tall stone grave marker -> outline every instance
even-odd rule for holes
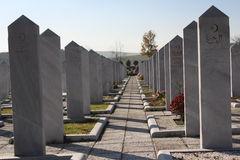
[[[232,96],[236,97],[240,96],[240,73],[239,75],[240,67],[240,44],[234,44],[231,48],[231,53],[232,74],[231,73],[232,77]]]
[[[170,69],[170,101],[172,101],[176,95],[180,92],[182,92],[183,82],[183,63],[182,46],[182,39],[180,36],[176,36],[175,38],[171,40],[169,45],[170,45],[169,49]]]
[[[230,97],[230,46],[229,23],[229,17],[215,7],[213,6],[204,13],[204,14],[200,16],[199,21],[199,45],[200,49],[199,56],[199,84],[200,92],[199,90],[200,97],[200,142],[201,148],[210,149],[226,149],[232,147],[232,137],[231,120]]]
[[[184,28],[183,33],[183,51],[184,73],[184,109],[185,117],[184,115],[185,125],[185,135],[188,136],[199,136],[200,129],[199,118],[199,101],[198,70],[198,41],[197,24],[194,20],[193,22],[188,25],[188,26]]]
[[[169,110],[170,104],[170,77],[169,70],[170,72],[169,59],[169,43],[165,45],[164,50],[164,58],[165,74],[165,91],[166,99],[165,97],[166,101],[166,109]]]
[[[85,63],[90,63],[88,62],[83,62],[89,59],[84,58],[84,54],[82,54],[82,48],[76,43],[72,41],[72,42],[68,44],[65,48],[66,56],[66,70],[67,98],[67,109],[68,107],[67,114],[68,118],[72,119],[73,120],[80,121],[84,120],[84,115],[86,111],[85,107],[86,103],[84,102],[85,98],[86,95],[87,99],[87,102],[89,98],[90,100],[90,92],[84,93],[85,87],[90,87],[88,86],[84,86],[84,81],[89,81],[89,79],[85,79],[87,75],[88,74],[84,74],[83,70],[87,69],[89,72],[88,66],[84,66]]]
[[[42,86],[42,92],[43,98],[42,100],[44,121],[44,127],[46,143],[63,143],[64,131],[63,126],[63,122],[62,89],[62,85],[61,76],[62,66],[60,56],[60,37],[49,29],[41,34],[40,39],[39,47],[40,51],[39,55]]]
[[[38,44],[39,36],[39,26],[24,16],[22,16],[19,18],[8,27],[8,34],[10,62],[11,88],[12,97],[13,105],[13,115],[14,137],[14,147],[15,155],[20,156],[40,156],[45,155],[45,140],[43,122],[43,116],[42,95],[41,90],[42,86],[41,81],[39,63],[39,48]]]
[[[166,48],[162,47],[159,51],[159,58],[158,56],[159,62],[159,91],[164,91],[165,89],[165,75],[164,70],[165,66],[164,61],[164,49]]]
[[[99,94],[98,90],[99,84],[99,82],[98,82],[100,78],[98,74],[98,66],[99,68],[98,63],[99,63],[98,60],[97,53],[96,53],[92,50],[90,50],[89,53],[89,64],[90,74],[91,72],[90,77],[90,97],[91,103],[98,103],[102,101],[102,97],[101,99],[98,94]]]

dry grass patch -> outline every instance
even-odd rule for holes
[[[103,103],[99,104],[92,104],[90,105],[90,109],[93,111],[102,110],[106,110],[108,108],[108,104],[106,103]]]
[[[68,123],[64,124],[64,133],[67,134],[87,134],[91,132],[91,131],[94,127],[97,122],[98,121],[93,119],[91,120],[86,121],[88,122],[84,122]]]
[[[13,113],[13,112],[12,108],[2,108],[1,110],[1,114],[4,115],[12,115]]]

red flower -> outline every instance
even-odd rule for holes
[[[170,106],[170,108],[171,112],[176,114],[183,115],[184,111],[184,97],[183,93],[181,93],[175,97],[174,98],[171,103]]]

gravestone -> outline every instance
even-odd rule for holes
[[[171,101],[180,93],[178,92],[182,92],[183,82],[183,63],[182,46],[182,38],[179,36],[177,36],[171,40],[169,44],[169,51],[170,69],[170,90],[170,101]]]
[[[199,46],[200,51],[198,56],[199,58],[199,74],[200,102],[200,144],[201,148],[208,149],[227,149],[232,147],[231,111],[230,106],[230,46],[229,23],[229,17],[215,7],[213,6],[199,17]]]
[[[200,129],[199,118],[199,91],[198,80],[199,82],[198,75],[198,41],[197,24],[194,20],[193,22],[188,25],[188,26],[184,28],[183,33],[183,51],[184,73],[184,109],[185,117],[184,115],[185,125],[185,135],[188,136],[199,136]]]
[[[153,81],[154,85],[154,91],[156,92],[158,88],[158,83],[157,85],[158,81],[158,75],[157,68],[158,70],[157,63],[157,51],[153,56],[153,62],[154,76],[154,83]]]
[[[146,84],[149,85],[149,60],[146,60],[146,73],[145,77],[146,81]]]
[[[149,85],[152,89],[153,87],[153,71],[152,67],[153,69],[153,64],[152,57],[150,57],[149,60],[149,78],[150,82]]]
[[[11,89],[13,106],[13,115],[14,137],[14,151],[16,156],[40,156],[45,155],[45,140],[43,122],[43,116],[42,95],[41,90],[42,86],[41,81],[39,63],[39,50],[38,46],[39,30],[39,26],[24,16],[21,16],[8,27],[8,34],[10,62],[11,85]]]
[[[169,110],[170,104],[170,75],[169,71],[170,73],[169,57],[169,43],[165,45],[164,50],[164,58],[165,74],[165,95],[166,99],[165,97],[166,101],[166,110]]]
[[[89,65],[90,71],[91,75],[90,73],[91,81],[90,79],[91,84],[90,86],[91,98],[91,102],[94,103],[101,103],[102,101],[103,96],[102,85],[102,60],[101,58],[95,51],[91,50],[89,52],[89,59],[90,63]]]
[[[4,60],[0,62],[0,76],[1,74],[0,83],[0,100],[2,100],[8,96],[10,91],[10,67],[8,63]]]
[[[81,80],[83,88],[82,89],[82,95],[83,107],[84,111],[83,109],[85,115],[89,115],[90,113],[90,73],[89,66],[90,68],[89,63],[89,56],[88,52],[84,47],[80,46],[80,52],[82,56],[81,66],[82,78],[82,82]]]
[[[103,95],[107,95],[109,91],[108,82],[108,77],[106,75],[107,70],[108,66],[108,64],[107,59],[103,56],[101,56],[102,62],[102,71],[103,69],[102,76],[102,82],[103,86],[102,84],[103,90]]]
[[[165,79],[164,66],[165,68],[164,63],[164,47],[162,47],[159,51],[159,58],[158,56],[159,62],[159,91],[164,91],[165,89]]]
[[[231,70],[232,74],[231,73],[232,80],[232,96],[235,97],[239,97],[240,95],[240,76],[239,72],[240,68],[240,44],[238,43],[234,44],[231,48],[231,52],[232,72]]]
[[[98,102],[99,102],[101,103],[103,99],[103,83],[102,78],[103,80],[102,76],[103,76],[102,59],[101,56],[98,54],[97,55],[97,67],[98,65],[97,69],[97,73],[98,81],[97,80],[98,84],[98,90],[97,88],[98,95],[97,93],[98,97]]]
[[[76,43],[72,41],[65,47],[66,57],[66,75],[67,95],[67,114],[68,118],[77,121],[83,121],[84,119],[84,115],[86,112],[86,107],[90,107],[85,105],[90,101],[90,92],[85,93],[85,88],[90,87],[88,86],[84,86],[84,81],[88,81],[89,84],[89,79],[87,79],[89,75],[86,72],[90,72],[87,64],[90,62],[86,62],[88,56],[82,53],[83,51],[81,47]],[[86,71],[84,72],[84,70],[88,70]]]
[[[39,46],[40,52],[39,58],[42,84],[42,93],[43,97],[42,101],[43,109],[45,138],[47,144],[54,143],[63,143],[64,132],[63,125],[63,114],[62,91],[62,85],[61,76],[62,66],[60,56],[60,37],[49,29],[43,32],[39,38],[40,40]]]

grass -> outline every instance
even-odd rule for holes
[[[143,93],[144,92],[152,92],[152,89],[147,86],[142,86]]]
[[[107,100],[111,100],[114,99],[114,96],[103,96],[103,99]]]
[[[108,104],[104,103],[100,103],[102,104],[91,104],[90,108],[92,111],[101,110],[106,110],[108,106]]]
[[[87,134],[91,132],[91,131],[94,127],[97,121],[98,120],[89,120],[88,122],[74,123],[68,123],[64,124],[64,133],[67,134]]]
[[[155,100],[150,100],[150,105],[153,106],[164,106],[165,105],[165,101],[164,98],[159,99],[161,98],[159,98]]]
[[[12,115],[13,113],[12,109],[10,108],[2,108],[1,110],[1,114],[4,115],[4,114],[7,115]]]
[[[152,92],[144,92],[145,96],[148,97],[152,97],[154,93]]]

